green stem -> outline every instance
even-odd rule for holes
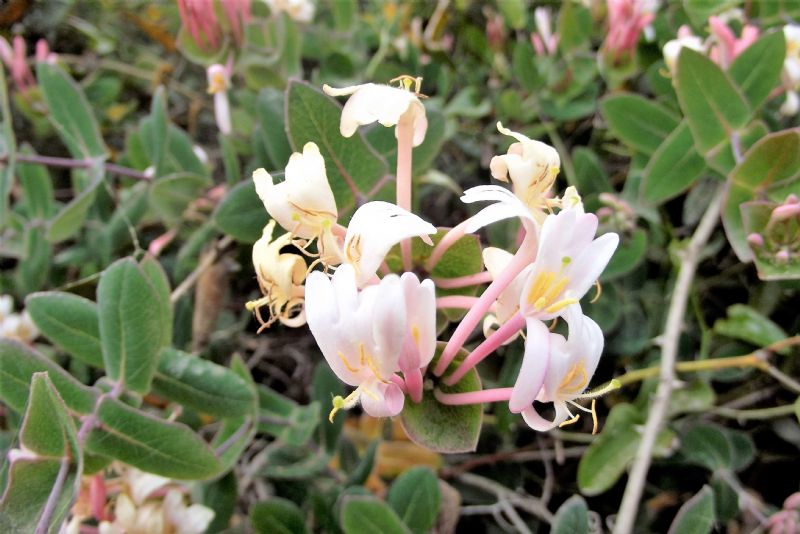
[[[740,421],[755,420],[760,420],[776,418],[793,414],[796,408],[794,404],[790,404],[766,408],[741,410],[729,408],[721,407],[713,409],[712,414],[727,418],[736,419]]]

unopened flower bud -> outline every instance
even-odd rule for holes
[[[790,258],[789,252],[788,250],[784,248],[779,251],[775,254],[775,258],[776,262],[783,264],[788,263]]]
[[[747,241],[751,247],[755,247],[759,248],[764,246],[764,239],[762,235],[757,233],[752,233],[747,236]]]

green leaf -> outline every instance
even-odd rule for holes
[[[320,405],[315,401],[307,405],[301,405],[293,400],[286,397],[263,385],[259,385],[258,392],[260,412],[264,420],[260,422],[258,426],[259,430],[291,445],[301,446],[308,443],[321,420]]]
[[[755,445],[751,437],[745,432],[733,429],[723,428],[722,430],[726,435],[730,447],[731,455],[731,469],[736,472],[746,469],[753,461],[756,455],[756,450]]]
[[[705,467],[712,471],[720,469],[730,469],[732,462],[731,447],[726,435],[721,428],[711,425],[703,425],[692,428],[681,437],[681,449],[688,462]]]
[[[340,214],[349,212],[361,196],[367,197],[375,185],[390,172],[386,161],[369,146],[360,131],[348,138],[343,137],[339,130],[341,108],[335,101],[307,83],[295,80],[290,80],[287,91],[287,130],[290,141],[295,151],[300,151],[307,142],[316,142],[325,161],[327,175],[333,191]]]
[[[278,497],[273,497],[269,500],[255,504],[250,511],[250,520],[254,531],[260,534],[303,534],[308,532],[302,512],[294,502]]]
[[[607,174],[597,154],[588,147],[577,147],[573,150],[572,157],[575,170],[575,178],[578,190],[584,195],[595,193],[609,192],[612,191]]]
[[[508,25],[515,30],[521,30],[527,25],[527,17],[528,7],[526,4],[525,0],[503,0],[497,3],[500,12]]]
[[[770,94],[780,83],[786,49],[784,33],[778,29],[759,37],[757,41],[749,46],[734,60],[729,69],[729,74],[749,103],[752,109],[756,110],[766,101]]]
[[[215,224],[220,230],[241,242],[249,244],[255,243],[262,236],[262,231],[269,219],[266,209],[256,193],[254,182],[250,179],[246,179],[232,188],[218,205],[213,216]]]
[[[734,304],[727,309],[728,317],[724,319],[718,319],[713,327],[715,333],[750,343],[759,347],[764,347],[788,337],[785,331],[770,319],[751,307],[741,304]],[[780,351],[785,354],[787,350]]]
[[[706,381],[696,380],[674,390],[670,398],[668,414],[673,417],[679,414],[692,413],[700,413],[709,411],[713,407],[716,396],[712,387]]]
[[[128,406],[113,398],[105,398],[100,402],[97,412],[100,425],[91,431],[86,446],[90,452],[116,458],[142,470],[170,478],[190,480],[209,478],[218,474],[222,466],[208,445],[196,434],[183,424],[166,421]]]
[[[59,67],[46,62],[38,62],[36,66],[37,80],[48,108],[49,118],[74,158],[81,159],[105,159],[108,155],[108,150],[104,143],[95,117],[92,113],[92,109],[81,88],[70,76]]]
[[[97,291],[100,336],[106,373],[111,380],[123,383],[127,389],[140,393],[148,393],[157,363],[159,351],[163,341],[163,321],[170,319],[161,316],[162,309],[158,293],[142,270],[132,258],[123,258],[106,269],[101,276]]]
[[[257,400],[256,386],[249,369],[241,357],[237,353],[231,360],[229,369],[245,382],[247,390],[252,397],[248,413],[242,416],[225,418],[221,428],[214,437],[212,444],[221,463],[223,472],[230,470],[253,439],[257,430],[257,422],[259,415],[259,406]]]
[[[143,273],[148,279],[150,283],[155,290],[158,298],[157,299],[160,309],[159,315],[162,323],[162,336],[161,345],[166,347],[170,345],[172,341],[173,310],[170,298],[171,291],[169,279],[163,268],[157,259],[151,255],[147,254],[139,265]]]
[[[424,534],[430,532],[436,524],[441,502],[441,494],[436,476],[430,468],[424,467],[417,467],[406,470],[398,477],[390,488],[387,501],[405,524],[414,534]]]
[[[291,156],[292,150],[287,137],[285,121],[285,98],[283,93],[275,89],[265,88],[259,93],[257,101],[256,114],[260,127],[259,132],[264,147],[271,162],[275,165],[275,169],[267,170],[283,169]]]
[[[592,18],[591,11],[584,6],[577,2],[568,1],[563,3],[558,17],[558,46],[564,53],[568,53],[576,49],[580,48],[587,43],[592,32]]]
[[[24,194],[23,197],[29,217],[39,219],[46,220],[55,213],[54,193],[52,183],[52,178],[46,166],[38,164],[24,163],[17,163],[15,168]],[[24,155],[35,155],[35,151],[28,146],[24,146],[21,151]]]
[[[420,445],[435,451],[447,453],[462,452],[471,452],[476,449],[482,423],[483,410],[481,405],[471,405],[457,406],[440,404],[435,398],[432,389],[425,389],[421,403],[407,401],[400,417],[402,425],[410,439]],[[456,385],[448,386],[441,382],[433,385],[445,393],[461,393],[481,390],[480,377],[475,369],[471,369]],[[442,376],[447,376],[456,369],[466,355],[464,350],[452,361]],[[444,344],[440,342],[431,365],[435,367]]]
[[[246,381],[232,371],[222,366],[201,358],[166,346],[161,352],[157,371],[153,383],[153,393],[194,409],[200,412],[220,417],[236,417],[252,413],[254,396]]]
[[[633,149],[651,156],[678,125],[679,119],[662,105],[636,94],[626,93],[617,93],[605,98],[601,103],[600,108],[612,134]]]
[[[222,161],[226,179],[226,183],[229,188],[240,182],[242,173],[238,155],[236,149],[236,145],[230,137],[219,132],[217,139],[222,155]]]
[[[531,43],[526,40],[516,41],[514,45],[512,57],[512,73],[516,78],[521,87],[527,91],[534,91],[542,82],[537,70],[535,59],[536,55]]]
[[[166,164],[164,173],[188,173],[203,176],[209,176],[209,170],[204,162],[202,162],[195,151],[197,147],[194,143],[194,141],[185,131],[172,124],[168,124],[168,150],[166,154]]]
[[[317,364],[313,373],[310,396],[318,405],[318,419],[325,422],[331,407],[332,399],[336,396],[342,396],[346,395],[344,386],[324,361]],[[337,448],[339,436],[341,433],[345,417],[334,418],[333,423],[325,423],[317,426],[319,442],[323,445],[326,452],[333,453]]]
[[[78,446],[75,427],[63,401],[45,371],[33,375],[24,419],[20,431],[19,440],[28,457],[12,460],[8,483],[0,503],[0,532],[32,532],[43,519],[42,515],[53,490],[60,484],[55,503],[55,507],[47,523],[41,525],[48,532],[58,532],[79,487],[82,468],[82,455]],[[65,469],[64,478],[59,482],[59,471]]]
[[[18,262],[16,276],[17,290],[24,295],[38,290],[47,283],[52,261],[52,248],[39,227],[29,226],[24,230],[23,243],[24,247]]]
[[[373,497],[363,496],[348,496],[343,501],[341,512],[341,525],[345,534],[362,534],[368,532],[387,534],[409,534],[409,530],[391,508],[383,502]]]
[[[742,2],[739,0],[683,0],[683,6],[694,27],[700,28],[707,24],[707,21],[710,16],[717,14],[738,6]]]
[[[59,348],[75,358],[96,368],[103,368],[102,350],[100,340],[97,306],[94,302],[73,294],[62,292],[42,292],[29,295],[26,299],[26,308],[40,332]]]
[[[154,177],[158,178],[164,175],[166,164],[166,159],[165,155],[168,147],[168,130],[169,122],[167,113],[165,91],[164,86],[159,86],[154,93],[151,103],[151,111],[149,116],[142,121],[140,128],[141,136],[145,144],[145,148],[148,154],[151,165],[154,169]]]
[[[289,445],[281,445],[275,448],[271,448],[267,454],[265,465],[260,474],[270,479],[283,480],[303,480],[312,478],[327,469],[331,457],[315,448],[301,447]]]
[[[446,122],[443,113],[430,109],[427,113],[428,126],[424,141],[418,146],[413,148],[412,157],[412,175],[417,177],[428,169],[439,154],[446,135]],[[386,160],[390,168],[396,168],[397,154],[397,142],[393,129],[375,126],[365,132],[368,141]],[[394,190],[390,183],[389,189]]]
[[[201,197],[203,193],[213,182],[206,176],[187,173],[175,173],[158,179],[153,182],[149,190],[149,202],[152,207],[165,221],[168,226],[178,226],[182,224],[183,214],[190,203]]]
[[[49,223],[46,235],[48,240],[53,243],[61,242],[71,237],[79,231],[91,208],[94,203],[98,190],[104,179],[105,171],[101,160],[96,160],[94,165],[86,171],[89,176],[89,184],[82,190],[65,206],[59,212]]]
[[[632,271],[644,260],[648,242],[648,233],[643,229],[637,228],[631,236],[624,238],[612,257],[602,275],[602,281],[607,281],[615,279],[625,275]]]
[[[551,534],[588,534],[589,530],[589,523],[588,508],[584,499],[579,495],[573,495],[562,504],[557,511],[554,517],[551,529]]]
[[[726,234],[730,243],[740,260],[744,262],[753,260],[753,254],[746,241],[740,206],[745,202],[761,197],[780,201],[784,200],[785,193],[780,193],[780,188],[800,178],[800,131],[793,129],[771,133],[753,145],[746,153],[743,160],[729,175],[730,184],[727,194],[723,200],[722,219]]]
[[[0,155],[8,157],[5,164],[0,165],[0,226],[5,223],[9,210],[9,195],[12,189],[15,172],[15,165],[16,143],[13,126],[13,120],[9,104],[9,98],[8,87],[4,69],[0,69],[0,105],[0,114],[2,114],[2,122],[0,134]]]
[[[680,194],[690,187],[706,170],[706,164],[703,158],[697,152],[694,145],[694,140],[687,121],[682,121],[656,150],[644,171],[643,198],[649,202],[659,204]]]
[[[703,155],[726,141],[734,133],[746,125],[751,113],[748,104],[726,74],[711,60],[698,52],[684,47],[679,54],[674,83],[679,102],[686,118],[697,148]]]
[[[374,440],[369,445],[359,460],[355,467],[350,470],[350,474],[345,482],[345,486],[359,486],[365,483],[373,469],[375,461],[376,452],[379,444],[379,440]]]
[[[716,519],[716,515],[714,503],[714,492],[708,485],[704,485],[702,489],[690,499],[682,505],[669,529],[668,534],[706,534],[712,531]]]
[[[0,400],[14,410],[21,413],[29,396],[29,385],[34,374],[38,372],[47,372],[49,377],[70,410],[79,414],[85,414],[92,411],[97,395],[97,391],[80,383],[63,369],[44,356],[30,348],[18,342],[6,339],[0,339]]]
[[[359,8],[357,0],[331,0],[329,3],[333,15],[335,27],[338,32],[345,32],[350,30],[357,19],[359,12]]]

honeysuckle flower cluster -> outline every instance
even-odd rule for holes
[[[688,48],[707,55],[713,61],[725,69],[729,68],[735,59],[759,38],[760,32],[756,26],[747,24],[743,25],[740,37],[737,37],[729,26],[727,21],[732,17],[712,16],[708,18],[709,32],[709,37],[705,40],[694,34],[689,26],[684,25],[680,27],[676,38],[667,42],[663,48],[664,59],[669,71],[674,74],[678,56],[683,48]]]
[[[0,295],[0,338],[14,339],[23,343],[29,344],[38,337],[39,333],[36,327],[26,311],[19,313],[14,313],[13,300],[10,295]]]
[[[96,531],[102,534],[200,534],[205,532],[216,514],[212,509],[197,503],[186,505],[190,501],[188,488],[173,480],[156,475],[142,472],[132,467],[116,462],[113,466],[114,475],[106,477],[102,474],[84,477],[77,500],[71,511],[71,517],[65,529],[67,534],[83,532],[83,523],[90,520],[98,522]]]
[[[36,81],[32,72],[28,64],[27,55],[27,46],[25,40],[22,36],[16,35],[12,41],[13,45],[10,45],[5,38],[0,37],[0,59],[8,68],[15,85],[20,92],[24,94],[29,90],[36,86]],[[54,64],[58,59],[58,55],[50,51],[48,42],[44,39],[39,39],[36,44],[35,53],[35,58],[37,62],[44,62]]]
[[[247,304],[264,327],[278,321],[291,326],[307,323],[328,364],[339,379],[355,389],[348,396],[334,398],[330,419],[340,410],[359,406],[374,417],[397,416],[408,402],[419,403],[427,392],[442,403],[454,405],[504,401],[535,430],[546,430],[578,420],[577,410],[589,412],[595,420],[594,399],[607,390],[585,394],[602,352],[604,337],[596,323],[582,313],[580,301],[597,281],[619,243],[615,232],[597,236],[598,217],[585,211],[579,193],[571,186],[559,197],[552,191],[560,168],[560,157],[554,148],[497,124],[499,132],[514,139],[506,153],[491,158],[491,177],[510,184],[510,189],[496,184],[477,186],[463,192],[463,203],[490,203],[452,229],[444,229],[423,266],[415,263],[409,240],[419,237],[430,246],[437,228],[411,212],[411,149],[424,141],[428,121],[419,94],[420,79],[404,76],[395,80],[400,86],[366,84],[340,89],[324,86],[327,95],[349,97],[342,110],[340,131],[343,136],[353,135],[358,127],[376,122],[394,128],[397,141],[396,204],[374,201],[361,204],[344,227],[325,170],[325,157],[313,141],[291,156],[280,184],[262,168],[253,173],[256,190],[271,218],[253,249],[253,263],[263,296]],[[521,225],[520,244],[514,252],[488,246],[481,252],[486,271],[454,279],[425,279],[451,246],[462,237],[503,219],[517,218]],[[513,387],[462,393],[445,393],[434,384],[453,385],[497,349],[523,336],[526,354]],[[437,308],[461,308],[467,310],[432,366],[437,350]],[[489,284],[479,297],[437,296],[437,289]],[[455,360],[473,330],[482,323],[486,339],[457,364]],[[391,272],[385,257],[396,244],[402,258],[402,272]],[[549,421],[540,415],[536,403],[553,403],[556,416]],[[564,318],[568,331],[567,337],[550,331],[558,318]],[[277,224],[287,232],[275,237]],[[591,409],[578,403],[592,400]]]
[[[800,260],[800,198],[791,193],[784,201],[773,209],[764,228],[759,232],[752,232],[747,237],[748,244],[758,256],[778,264],[794,263]]]

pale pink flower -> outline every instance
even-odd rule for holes
[[[710,16],[709,21],[711,33],[716,43],[710,50],[709,57],[723,68],[728,68],[736,58],[740,54],[758,39],[760,30],[756,27],[748,24],[743,27],[741,37],[737,38],[733,32],[723,20],[715,16]]]
[[[648,8],[650,3],[644,0],[607,0],[608,14],[608,27],[607,36],[603,48],[613,64],[617,63],[623,56],[632,55],[637,45],[640,35],[644,28],[652,22],[655,16]]]

